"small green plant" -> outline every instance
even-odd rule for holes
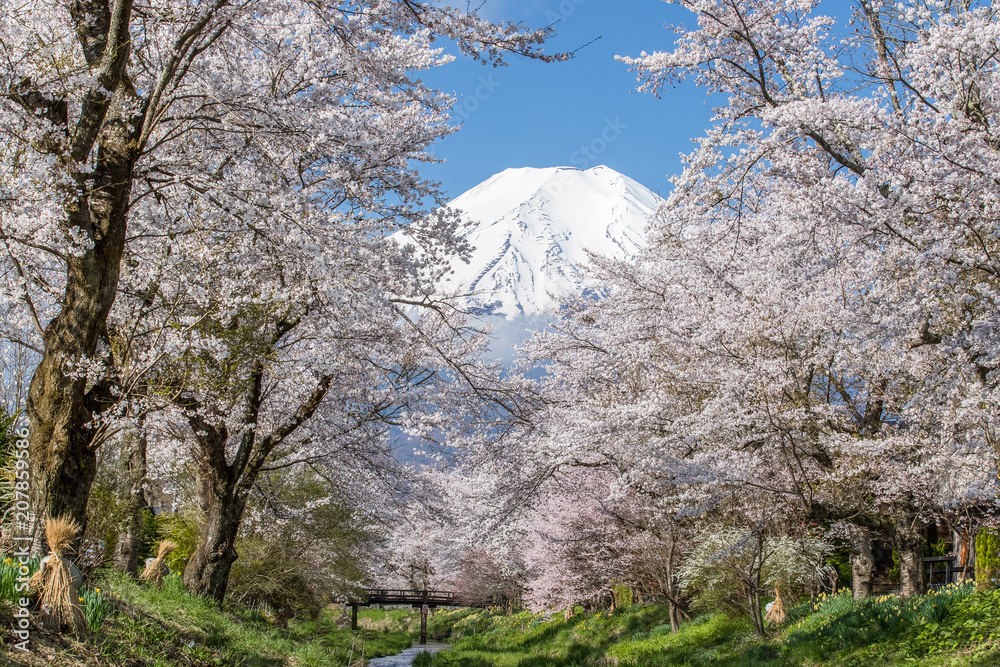
[[[940,538],[933,542],[925,541],[925,555],[929,557],[940,557],[948,555],[949,549],[949,542],[944,538]]]
[[[166,563],[172,573],[183,572],[189,559],[197,547],[200,528],[203,519],[195,509],[190,507],[185,507],[176,513],[167,515],[159,515],[154,518],[155,530],[150,532],[160,535],[160,539],[168,539],[178,545],[166,558]]]
[[[30,576],[38,569],[38,558],[32,559],[27,563],[28,571],[23,574],[19,561],[10,557],[4,557],[0,564],[0,600],[7,600],[15,604],[23,597],[27,597],[27,591],[17,591],[17,583],[25,583]]]
[[[0,599],[14,601],[15,599],[15,588],[19,571],[19,565],[10,558],[5,558],[0,564]]]
[[[92,633],[97,633],[100,629],[105,620],[110,614],[113,608],[111,603],[101,591],[100,588],[88,589],[82,593],[81,601],[83,605],[84,615],[87,621],[89,628]]]
[[[851,549],[849,541],[840,539],[835,539],[831,540],[832,547],[825,563],[836,570],[838,582],[843,582],[849,586],[851,579]]]
[[[9,416],[5,409],[0,406],[0,515],[5,514],[15,499],[15,485],[17,481],[17,463],[19,459],[16,454],[14,432],[18,418],[18,413]]]
[[[891,554],[893,564],[889,571],[888,576],[890,583],[898,585],[900,581],[900,553],[894,549]]]

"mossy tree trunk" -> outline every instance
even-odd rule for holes
[[[311,393],[288,420],[265,437],[258,436],[257,427],[263,394],[265,367],[263,361],[257,361],[252,368],[244,395],[243,428],[230,449],[230,434],[223,423],[215,423],[205,416],[206,410],[192,394],[186,392],[180,397],[181,405],[187,412],[189,423],[197,443],[197,465],[196,478],[199,501],[206,518],[196,550],[186,566],[183,577],[186,585],[193,593],[212,597],[221,602],[225,596],[231,569],[238,557],[235,545],[244,511],[252,489],[274,450],[305,421],[311,418],[330,389],[332,376],[321,376]],[[280,323],[270,345],[277,345],[281,338],[297,324],[298,318]]]
[[[870,596],[872,591],[872,580],[874,568],[874,560],[871,534],[869,529],[861,526],[851,525],[850,530],[851,556],[852,595],[855,600]]]
[[[146,434],[144,428],[140,427],[125,432],[123,436],[119,472],[121,484],[125,494],[125,511],[124,524],[115,547],[113,562],[113,567],[129,574],[134,577],[138,575],[138,561],[141,543],[145,505],[144,490],[146,479]]]
[[[924,548],[924,540],[921,533],[909,526],[905,526],[901,531],[897,532],[896,537],[897,548],[899,555],[900,583],[900,597],[906,598],[915,596],[924,592],[924,566],[923,562]]]
[[[239,528],[246,505],[247,494],[240,490],[229,475],[219,475],[219,469],[202,461],[199,467],[197,483],[199,500],[206,517],[197,549],[188,562],[183,575],[185,583],[192,592],[212,597],[221,602],[225,596],[232,567],[238,557],[235,546]]]
[[[65,191],[65,229],[82,231],[86,241],[80,254],[67,253],[65,287],[60,299],[60,311],[44,329],[42,355],[29,387],[26,409],[30,422],[31,504],[35,518],[35,552],[45,551],[43,526],[45,516],[68,515],[85,528],[87,503],[96,471],[96,451],[101,433],[88,427],[95,412],[108,408],[113,400],[107,384],[88,385],[85,373],[68,373],[73,364],[94,358],[117,291],[135,164],[142,150],[138,141],[143,114],[125,70],[131,52],[129,22],[133,0],[78,0],[66,5],[90,72],[90,86],[76,114],[71,114],[65,97],[35,88],[28,79],[11,88],[8,99],[52,123],[54,140],[38,147],[66,165],[66,173],[76,173],[77,183]]]

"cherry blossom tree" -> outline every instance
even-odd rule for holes
[[[683,32],[674,50],[627,59],[641,76],[643,90],[658,93],[667,82],[689,76],[728,101],[718,112],[716,125],[689,160],[670,208],[675,219],[715,221],[734,231],[747,216],[780,213],[782,209],[801,217],[800,230],[837,241],[867,282],[866,304],[878,326],[853,332],[876,346],[885,339],[909,350],[937,345],[941,358],[923,361],[919,354],[909,355],[908,363],[933,365],[915,399],[944,411],[943,396],[954,402],[953,418],[979,430],[981,439],[995,444],[995,428],[987,414],[996,407],[997,230],[992,211],[996,185],[988,175],[997,157],[992,96],[997,74],[996,57],[989,45],[997,19],[992,6],[975,3],[906,4],[858,3],[853,14],[857,31],[845,34],[811,2],[681,2],[696,14],[699,28]],[[778,201],[767,195],[780,187],[783,195]]]
[[[567,474],[573,492],[561,486],[544,493],[531,522],[531,541],[524,557],[531,573],[529,602],[536,609],[559,609],[585,603],[589,604],[609,593],[612,582],[621,578],[623,561],[616,557],[621,536],[602,508],[598,496],[604,488],[593,474]]]
[[[822,540],[814,538],[769,537],[764,531],[757,530],[746,533],[717,527],[700,535],[692,554],[681,570],[681,579],[685,586],[697,592],[697,602],[701,605],[718,608],[732,605],[745,611],[751,618],[758,636],[764,636],[764,620],[761,602],[762,595],[778,586],[784,586],[787,594],[789,585],[802,584],[823,574],[823,558],[826,545]]]
[[[602,465],[619,472],[623,483],[653,494],[669,489],[690,511],[705,512],[733,495],[750,491],[772,497],[774,514],[840,520],[888,535],[901,555],[905,595],[920,589],[921,527],[937,513],[994,499],[996,379],[997,226],[992,215],[994,197],[991,87],[997,66],[992,51],[960,41],[989,44],[996,18],[988,6],[950,4],[903,7],[860,3],[856,14],[863,31],[839,36],[813,2],[708,1],[680,2],[697,16],[698,28],[681,31],[674,50],[626,60],[638,70],[644,89],[658,94],[664,84],[689,76],[726,100],[651,229],[650,247],[633,266],[603,261],[598,275],[610,286],[603,301],[573,304],[558,333],[537,338],[531,359],[553,361],[543,382],[548,400],[531,433],[537,470]]]
[[[904,559],[903,593],[919,589],[920,515],[950,475],[966,487],[938,494],[938,505],[995,494],[977,466],[992,466],[997,401],[997,227],[994,215],[996,142],[992,135],[997,109],[992,103],[998,62],[990,45],[997,18],[991,6],[974,3],[856,4],[854,33],[842,31],[811,2],[680,2],[697,15],[698,28],[682,32],[672,51],[625,58],[639,73],[643,90],[658,93],[664,84],[690,76],[727,101],[717,112],[716,124],[691,156],[668,206],[675,237],[704,235],[737,252],[737,238],[766,229],[760,219],[774,221],[768,238],[784,238],[782,246],[757,247],[757,259],[769,269],[757,273],[758,293],[780,290],[769,302],[785,301],[786,309],[771,314],[782,320],[824,312],[844,360],[838,364],[829,347],[785,379],[820,379],[841,418],[816,422],[829,444],[815,461],[833,483],[879,498],[871,512],[853,511],[852,521],[888,526]],[[731,262],[719,257],[713,273],[729,281]],[[783,266],[768,261],[787,246],[801,251],[784,253]],[[805,409],[804,391],[787,396]],[[888,463],[873,474],[871,461]],[[823,278],[839,274],[839,285]]]
[[[903,341],[875,343],[855,334],[879,326],[849,289],[862,278],[834,254],[804,255],[788,221],[773,213],[742,220],[738,237],[720,225],[692,226],[649,250],[635,266],[608,262],[602,274],[611,289],[602,301],[580,304],[559,326],[561,332],[537,337],[533,358],[551,360],[543,393],[551,399],[536,417],[534,450],[541,469],[599,465],[617,472],[623,485],[673,502],[675,511],[703,514],[741,497],[766,496],[772,513],[787,520],[840,520],[890,534],[903,558],[906,591],[919,590],[923,523],[951,507],[992,499],[996,488],[983,472],[992,455],[982,440],[956,440],[934,422],[934,415],[911,399],[924,378],[899,360],[914,352]]]
[[[955,508],[987,504],[995,498],[996,322],[997,285],[995,201],[992,88],[996,65],[992,52],[960,41],[973,33],[975,44],[989,44],[996,20],[989,7],[956,4],[900,6],[860,4],[856,15],[865,31],[838,36],[813,2],[705,1],[680,2],[696,14],[698,28],[681,31],[674,50],[630,59],[648,92],[688,76],[726,100],[650,229],[650,246],[635,263],[596,262],[608,291],[600,301],[572,303],[556,333],[537,337],[530,354],[534,361],[550,360],[542,390],[548,401],[535,417],[532,448],[539,470],[601,465],[618,472],[624,484],[647,493],[673,496],[688,512],[705,513],[741,495],[770,497],[773,515],[839,521],[888,535],[901,556],[903,594],[921,589],[922,526],[930,519]]]
[[[275,3],[256,0],[152,3],[129,0],[59,4],[20,0],[0,8],[2,164],[0,221],[4,243],[5,323],[33,328],[32,344],[41,354],[28,396],[34,508],[38,516],[68,514],[83,523],[100,438],[92,423],[116,403],[122,390],[107,371],[111,315],[125,270],[133,283],[158,291],[157,263],[176,253],[190,258],[207,239],[191,232],[193,219],[219,235],[206,243],[225,242],[226,232],[240,225],[285,250],[285,243],[316,254],[313,274],[322,273],[322,258],[297,225],[330,223],[331,232],[377,238],[401,221],[422,217],[420,202],[436,190],[413,171],[412,161],[428,160],[427,145],[453,130],[446,117],[450,98],[424,86],[414,73],[450,60],[429,42],[438,36],[453,40],[466,55],[499,63],[510,52],[546,59],[536,48],[547,33],[491,23],[451,7],[396,0],[320,5],[292,0]],[[187,293],[192,301],[243,298],[230,306],[252,310],[253,293],[239,291],[254,275],[237,275],[224,293]],[[289,418],[296,424],[310,415],[333,381],[329,372],[320,374]],[[302,315],[290,294],[284,311],[271,319],[271,339],[276,345]],[[333,270],[340,280],[349,279],[347,270]]]

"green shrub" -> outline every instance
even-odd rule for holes
[[[982,528],[976,536],[976,549],[975,576],[978,590],[984,590],[997,587],[1000,580],[1000,532],[994,529]]]
[[[169,539],[178,545],[166,558],[166,562],[172,573],[183,573],[187,563],[197,547],[200,528],[203,521],[200,511],[190,507],[186,507],[173,514],[163,514],[156,516],[153,520],[158,539]],[[152,544],[148,555],[153,555]]]
[[[835,538],[832,542],[832,548],[826,560],[826,564],[835,569],[837,573],[838,582],[843,582],[842,585],[850,585],[852,573],[851,560],[851,547],[849,541]]]
[[[276,543],[256,538],[244,538],[237,543],[239,558],[233,565],[229,583],[229,597],[245,605],[265,605],[278,610],[289,610],[297,616],[316,617],[325,602],[311,582],[312,565]]]
[[[0,407],[0,517],[5,514],[15,499],[16,469],[17,461],[14,432],[18,418],[18,414],[8,415],[3,407]]]
[[[632,606],[633,595],[632,594],[632,589],[627,585],[621,584],[613,587],[613,592],[616,608],[626,609]]]
[[[898,585],[900,581],[900,567],[901,563],[900,559],[900,555],[898,551],[894,550],[891,553],[892,562],[893,564],[888,573],[889,582],[895,585]]]
[[[139,553],[140,565],[148,557],[157,555],[157,544],[164,539],[158,518],[150,509],[144,508],[142,514],[142,520],[140,528],[139,549]]]
[[[940,538],[933,542],[925,541],[925,547],[924,552],[927,557],[940,557],[948,555],[949,551],[949,542],[944,538]]]

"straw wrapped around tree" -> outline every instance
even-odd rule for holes
[[[43,560],[39,569],[29,582],[31,587],[40,589],[40,611],[39,622],[42,627],[59,633],[67,626],[75,633],[81,636],[86,634],[88,625],[79,601],[78,584],[79,575],[74,572],[75,566],[63,555],[80,531],[80,525],[69,517],[63,516],[56,518],[46,518],[45,531],[51,554]]]
[[[162,587],[163,579],[170,571],[165,561],[166,557],[179,545],[170,540],[166,540],[159,543],[157,557],[146,566],[140,578],[149,581],[158,587]]]
[[[787,614],[781,597],[779,588],[775,587],[776,598],[766,616],[764,620],[770,624],[777,625],[784,623],[787,618]]]

